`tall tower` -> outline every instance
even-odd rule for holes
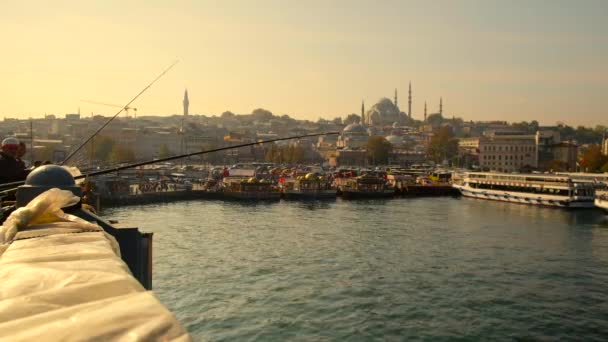
[[[183,105],[184,116],[188,116],[189,110],[189,101],[187,89],[186,89],[184,94]]]
[[[394,99],[394,103],[395,107],[399,108],[398,107],[398,103],[397,88],[395,88]]]
[[[364,104],[364,100],[362,100],[361,111],[361,124],[364,125],[366,124],[365,120],[365,116],[364,111],[365,109]]]
[[[411,84],[411,80],[409,84],[408,101],[408,113],[410,120],[412,117],[412,111],[411,107],[412,103],[412,95]]]
[[[442,97],[440,97],[439,112],[439,113],[442,117],[443,110],[442,101]]]
[[[425,100],[424,109],[424,121],[426,124],[427,118],[427,104]]]

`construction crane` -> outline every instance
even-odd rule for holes
[[[124,108],[126,116],[129,117],[129,111],[132,110],[134,111],[134,117],[136,120],[137,116],[137,108],[126,106],[119,105],[115,104],[110,104],[101,102],[86,100],[81,100],[81,102],[83,102],[100,105],[108,106],[118,108]]]

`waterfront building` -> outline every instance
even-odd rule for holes
[[[558,130],[554,129],[540,128],[536,134],[536,139],[538,154],[538,167],[540,170],[567,171],[575,171],[576,167],[578,152],[578,145],[571,142],[562,141]]]
[[[493,135],[470,138],[464,138],[459,140],[459,148],[461,152],[477,158],[479,165],[482,169],[492,170],[506,172],[514,172],[529,168],[538,168],[537,156],[536,135],[505,135],[495,134]]]

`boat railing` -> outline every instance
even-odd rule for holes
[[[464,181],[471,183],[491,184],[500,185],[527,186],[531,187],[540,186],[548,186],[565,188],[571,188],[576,185],[578,187],[592,187],[591,183],[583,182],[562,182],[540,181],[513,180],[501,179],[475,178],[469,178]]]

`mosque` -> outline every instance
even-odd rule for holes
[[[408,95],[408,114],[399,110],[398,103],[398,96],[396,88],[393,101],[387,98],[382,98],[366,112],[364,101],[361,107],[361,123],[353,123],[345,127],[338,139],[336,146],[339,148],[360,149],[364,147],[370,136],[376,135],[385,127],[390,126],[394,128],[405,125],[412,121],[412,90],[410,81]],[[390,136],[390,142],[397,146],[402,145],[402,138],[395,134]]]

